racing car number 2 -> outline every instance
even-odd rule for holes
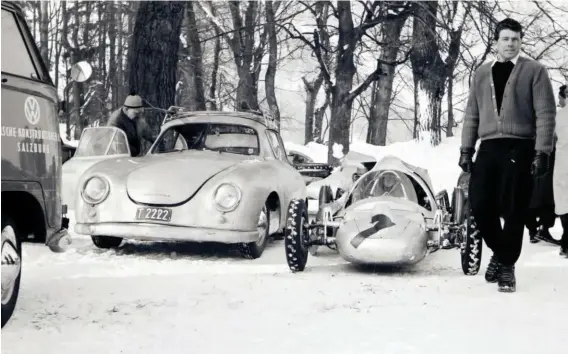
[[[171,221],[172,211],[173,210],[165,208],[147,207],[141,207],[137,209],[136,216],[136,220],[145,220],[164,221],[168,222]]]

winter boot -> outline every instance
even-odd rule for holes
[[[529,229],[530,244],[531,243],[537,243],[540,241],[537,237],[536,239],[537,230],[533,229]]]
[[[498,282],[498,292],[506,292],[511,293],[516,291],[516,287],[515,266],[513,265],[509,266],[501,265],[499,277]]]
[[[485,275],[485,280],[488,282],[493,283],[498,281],[500,270],[500,263],[499,263],[495,254],[493,254],[487,267],[487,269]]]
[[[536,236],[539,239],[545,241],[553,241],[554,239],[550,233],[549,229],[544,227],[542,227],[538,232]]]
[[[560,242],[561,246],[560,252],[560,256],[567,257],[568,259],[568,214],[564,214],[559,216],[562,224],[563,230],[563,232],[562,237]]]

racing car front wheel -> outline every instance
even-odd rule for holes
[[[476,275],[480,268],[482,253],[482,244],[483,244],[481,236],[469,207],[469,203],[466,202],[464,207],[465,211],[465,226],[462,230],[462,237],[460,247],[461,261],[462,269],[465,275]]]
[[[91,236],[93,242],[95,246],[102,249],[106,249],[115,248],[119,247],[122,242],[123,239],[121,237],[103,236]]]
[[[308,248],[306,244],[309,235],[307,207],[305,201],[301,199],[294,199],[290,202],[286,219],[285,237],[284,241],[286,257],[288,265],[291,271],[295,272],[304,270],[308,259]]]

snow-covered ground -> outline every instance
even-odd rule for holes
[[[2,331],[2,354],[131,353],[411,353],[566,353],[566,314],[568,310],[568,259],[558,257],[558,247],[542,243],[530,245],[527,235],[523,253],[517,267],[517,292],[513,294],[497,293],[496,284],[486,284],[482,276],[489,258],[485,253],[481,272],[472,278],[462,274],[458,250],[441,250],[428,256],[422,263],[410,269],[362,269],[351,266],[330,250],[309,259],[306,272],[293,274],[287,268],[282,240],[272,242],[259,260],[245,260],[228,247],[182,243],[125,243],[118,251],[103,251],[95,248],[88,237],[75,237],[74,245],[67,253],[55,254],[42,245],[28,243],[24,245],[23,285],[16,312],[10,323]],[[457,141],[451,139],[436,149],[411,142],[371,150],[360,143],[353,144],[354,149],[375,155],[386,153],[398,155],[409,162],[428,168],[436,189],[453,187],[460,172],[456,165],[458,154]],[[558,238],[561,231],[559,223],[551,232]]]

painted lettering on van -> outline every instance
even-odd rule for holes
[[[1,126],[1,135],[3,138],[14,138],[16,146],[15,147],[17,152],[20,152],[36,154],[49,154],[54,153],[47,142],[52,141],[57,142],[60,138],[58,133],[51,131],[36,129],[23,128],[6,126]],[[11,140],[13,139],[6,139]]]

